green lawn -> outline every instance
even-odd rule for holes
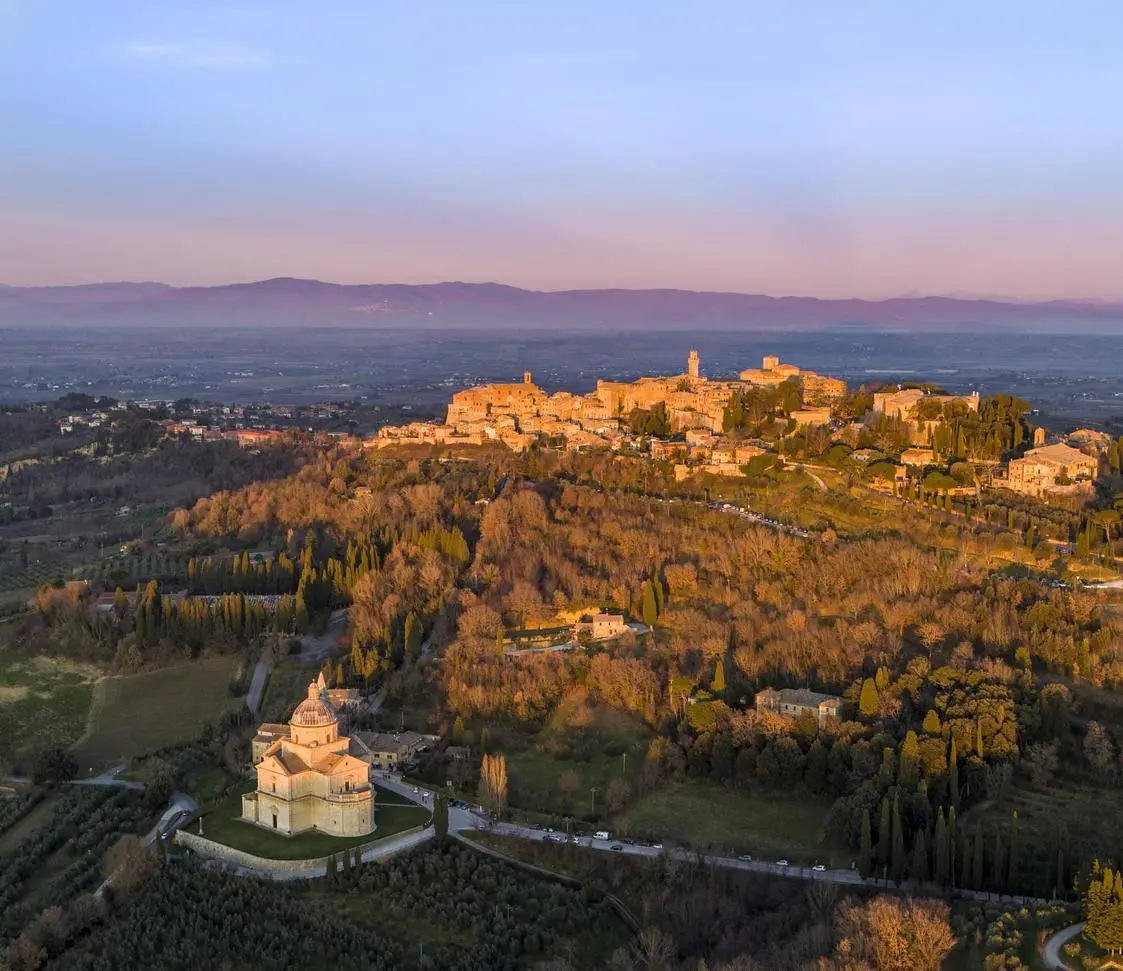
[[[25,659],[9,651],[0,652],[0,763],[10,762],[22,751],[54,745],[69,746],[81,737],[92,698],[94,683],[100,673],[95,667],[40,657]]]
[[[399,795],[376,786],[376,831],[373,835],[351,838],[340,838],[313,831],[291,837],[284,836],[241,820],[241,795],[253,789],[252,784],[237,789],[203,818],[203,837],[261,857],[284,860],[314,859],[351,847],[391,836],[429,821],[431,812],[421,807],[401,805],[405,800]],[[193,825],[189,831],[198,833],[197,825]]]
[[[95,706],[90,735],[74,748],[82,774],[98,770],[131,757],[143,755],[164,747],[197,738],[205,722],[215,720],[228,706],[242,706],[244,701],[230,697],[228,687],[237,665],[235,658],[218,656],[132,676],[107,679],[99,689],[105,693]]]
[[[820,837],[828,811],[827,806],[808,800],[752,795],[706,783],[675,784],[644,796],[612,821],[616,829],[628,828],[635,833],[699,849],[750,854],[761,859],[788,858],[797,863],[823,862],[836,867],[848,867],[853,855],[843,848],[821,842]]]

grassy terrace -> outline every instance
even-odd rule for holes
[[[354,846],[385,838],[428,822],[431,817],[430,811],[419,806],[405,804],[405,799],[396,793],[375,786],[377,829],[373,835],[353,838],[340,838],[317,832],[308,832],[290,838],[240,820],[242,793],[253,790],[252,784],[237,789],[203,818],[203,836],[245,852],[268,859],[295,860],[318,858]],[[189,831],[197,834],[198,826],[192,826]]]

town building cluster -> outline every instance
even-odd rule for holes
[[[664,407],[671,434],[686,434],[691,448],[710,447],[723,430],[725,410],[733,395],[755,386],[774,388],[788,380],[799,380],[806,406],[791,414],[798,427],[831,422],[831,404],[846,395],[846,382],[782,363],[774,356],[765,357],[761,368],[745,370],[734,380],[714,380],[701,375],[698,351],[691,350],[684,374],[644,377],[632,382],[598,380],[594,390],[582,396],[563,391],[551,395],[534,383],[528,370],[520,383],[498,383],[469,388],[453,395],[444,424],[416,423],[380,429],[377,446],[414,442],[440,445],[501,443],[519,452],[541,438],[563,440],[566,448],[620,447],[631,438],[627,420],[634,411]]]

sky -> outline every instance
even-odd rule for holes
[[[866,0],[676,0],[328,0],[0,0],[0,283],[32,286],[129,279],[210,285],[288,275],[349,283],[493,281],[534,288],[667,287],[818,296],[883,297],[922,293],[1123,300],[1123,61],[1118,52],[1123,10],[1117,0],[941,0],[937,3]]]

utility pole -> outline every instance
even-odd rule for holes
[[[591,795],[590,806],[590,814],[595,817],[595,794],[600,790],[596,787],[591,787],[590,790]]]

